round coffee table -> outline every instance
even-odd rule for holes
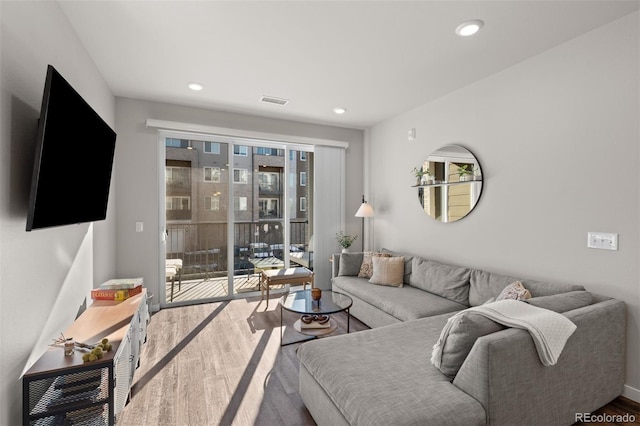
[[[303,322],[299,318],[294,324],[294,329],[299,333],[310,336],[309,338],[283,344],[283,336],[284,332],[283,321],[283,309],[292,312],[302,315],[329,315],[344,311],[347,315],[347,333],[349,333],[350,323],[350,317],[349,310],[353,303],[352,299],[346,295],[328,290],[322,290],[321,300],[316,301],[311,298],[311,289],[301,291],[291,292],[283,296],[279,302],[280,307],[281,345],[282,346],[309,340],[332,333],[336,330],[337,324],[333,318],[330,318],[328,327],[322,328],[305,328]]]

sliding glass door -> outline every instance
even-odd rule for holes
[[[257,294],[259,275],[262,270],[300,265],[313,268],[313,250],[311,246],[313,231],[313,151],[270,142],[211,137],[209,141],[166,137],[165,142],[165,215],[166,225],[165,260],[167,269],[166,303],[195,303]]]

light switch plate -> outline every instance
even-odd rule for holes
[[[587,247],[591,248],[609,250],[618,250],[618,234],[616,233],[592,232],[588,232],[588,240]]]
[[[144,223],[142,222],[136,222],[136,232],[143,232],[144,227]]]

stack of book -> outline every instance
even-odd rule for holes
[[[143,278],[129,278],[127,279],[112,279],[100,285],[98,289],[91,290],[91,296],[93,300],[101,300],[122,301],[141,293],[143,286]]]

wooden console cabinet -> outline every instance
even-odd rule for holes
[[[64,333],[64,337],[72,337],[78,342],[93,344],[106,337],[113,346],[112,351],[106,352],[103,358],[92,362],[83,363],[82,356],[87,351],[77,348],[72,356],[65,356],[62,347],[50,347],[23,376],[23,425],[113,425],[118,414],[124,407],[128,399],[134,373],[138,365],[142,345],[146,338],[146,330],[150,318],[146,298],[146,289],[140,294],[121,302],[105,301],[95,301]]]

